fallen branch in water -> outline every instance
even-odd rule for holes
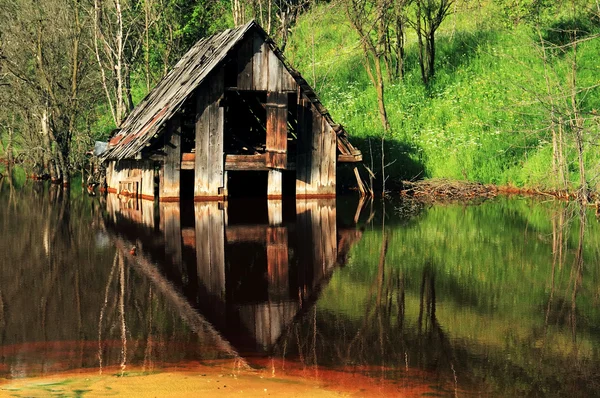
[[[414,198],[425,201],[452,200],[470,200],[484,198],[492,198],[498,195],[498,187],[491,185],[486,185],[479,183],[455,181],[433,179],[431,180],[424,180],[416,182],[403,181],[403,188],[400,192],[401,196]]]
[[[555,199],[571,201],[581,199],[577,192],[561,191],[547,191],[534,188],[522,188],[511,186],[498,186],[473,182],[455,181],[440,179],[433,179],[414,182],[410,181],[403,181],[403,187],[399,195],[406,198],[412,198],[423,202],[464,201],[483,200],[495,197],[501,194],[506,195],[521,195],[550,197]],[[586,201],[593,205],[597,203],[600,210],[600,198],[598,194],[590,191],[586,197]]]

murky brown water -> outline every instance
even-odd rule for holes
[[[581,212],[576,207],[530,199],[499,199],[474,206],[455,204],[425,208],[409,217],[401,203],[368,204],[358,214],[356,198],[321,201],[232,201],[225,206],[211,203],[158,204],[108,197],[89,197],[74,189],[70,193],[40,184],[27,184],[22,188],[0,187],[0,380],[23,379],[69,371],[110,372],[184,370],[225,360],[233,366],[319,382],[333,391],[415,395],[556,396],[595,396],[600,389],[600,267],[599,224],[592,212]]]

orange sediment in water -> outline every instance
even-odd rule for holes
[[[0,396],[34,397],[51,396],[106,396],[149,397],[185,397],[208,396],[230,397],[234,396],[255,397],[272,396],[317,397],[364,396],[420,396],[425,393],[437,392],[426,382],[427,376],[416,374],[407,374],[401,380],[392,381],[383,378],[366,375],[381,373],[377,368],[336,370],[313,367],[304,367],[297,363],[274,360],[266,360],[254,363],[261,369],[240,369],[233,361],[220,361],[210,364],[188,363],[150,373],[129,369],[124,372],[117,368],[105,369],[101,375],[98,370],[73,373],[64,373],[42,377],[6,380],[0,384]]]

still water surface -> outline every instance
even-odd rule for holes
[[[451,396],[596,396],[600,390],[600,229],[595,215],[568,204],[523,198],[501,198],[475,205],[452,204],[431,206],[407,212],[402,202],[366,205],[358,215],[356,198],[300,202],[232,201],[225,206],[210,203],[158,204],[107,197],[89,197],[75,190],[70,193],[37,183],[18,189],[2,186],[0,192],[0,381],[82,370],[159,372],[163,369],[233,359],[237,366],[291,372],[330,384],[360,382],[387,386],[387,393]],[[332,370],[339,376],[327,380]]]

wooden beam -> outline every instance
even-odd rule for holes
[[[164,150],[165,154],[164,161],[160,175],[159,184],[159,198],[162,200],[180,197],[180,177],[181,155],[181,117],[176,113],[167,123],[166,132],[164,135]]]
[[[222,68],[208,79],[198,92],[197,105],[197,116],[195,130],[196,138],[194,171],[194,199],[222,197],[220,193],[223,187],[224,158],[223,149],[224,123],[224,109],[220,107],[219,100],[223,94],[224,86],[224,74]]]
[[[362,154],[357,155],[347,154],[338,154],[337,159],[338,162],[343,163],[353,163],[362,162]]]

